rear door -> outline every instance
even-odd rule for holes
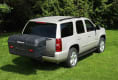
[[[67,22],[61,23],[60,27],[61,25],[61,31],[62,45],[62,50],[68,51],[67,50],[68,48],[73,41],[75,37],[74,38],[74,34],[73,36],[74,32],[73,21],[71,21]]]

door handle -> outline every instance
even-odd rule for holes
[[[90,37],[92,36],[87,36]]]

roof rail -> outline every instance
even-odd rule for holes
[[[69,18],[60,19],[59,21],[61,21],[71,19],[75,18],[79,18],[81,17],[73,16]]]
[[[60,19],[59,21],[67,20],[68,19],[72,19],[74,17],[72,17],[68,18]]]

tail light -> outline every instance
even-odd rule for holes
[[[29,49],[29,53],[30,51],[31,53],[35,51],[33,49]]]
[[[56,39],[56,52],[61,52],[62,50],[62,43],[61,39]]]
[[[8,47],[11,48],[11,49],[15,47],[11,45]]]

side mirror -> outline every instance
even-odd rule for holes
[[[96,30],[100,30],[101,25],[100,27],[100,25],[96,25]]]

